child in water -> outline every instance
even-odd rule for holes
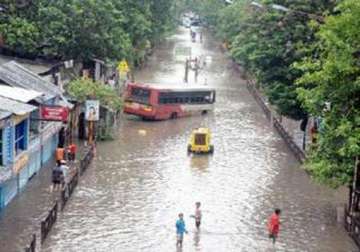
[[[198,230],[200,228],[202,215],[200,208],[201,204],[200,202],[196,202],[195,205],[196,209],[195,210],[195,215],[190,216],[193,217],[195,220],[195,225]]]

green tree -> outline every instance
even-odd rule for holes
[[[94,99],[99,100],[101,105],[108,107],[115,111],[119,111],[122,106],[122,101],[119,96],[115,93],[111,87],[101,84],[103,83],[95,82],[88,78],[81,78],[70,82],[66,88],[69,95],[75,98],[80,102],[84,102],[88,99]]]
[[[356,156],[360,155],[360,67],[360,32],[359,28],[360,22],[360,2],[356,0],[344,0],[336,7],[337,15],[327,17],[325,24],[320,27],[320,31],[317,33],[318,41],[316,45],[309,48],[312,53],[300,63],[294,66],[302,72],[302,76],[298,81],[299,86],[298,91],[299,97],[311,114],[322,118],[320,134],[317,146],[312,151],[307,167],[312,173],[316,179],[322,182],[331,184],[335,186],[351,182]],[[324,109],[326,101],[331,104],[330,110]]]

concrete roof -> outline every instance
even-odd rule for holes
[[[43,95],[42,93],[36,91],[30,90],[25,89],[17,87],[13,87],[5,85],[0,85],[0,96],[14,100],[26,103],[39,97]],[[0,108],[1,110],[1,106]]]
[[[61,96],[62,94],[61,90],[58,87],[51,83],[47,82],[39,76],[14,61],[12,61],[7,63],[0,65],[0,80],[11,86],[34,90],[44,94],[44,98],[47,100],[57,96]]]
[[[35,106],[24,103],[19,102],[3,97],[0,96],[0,100],[1,108],[2,111],[9,112],[16,115],[24,115],[33,111],[37,109],[37,107]]]

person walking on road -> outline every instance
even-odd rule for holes
[[[280,218],[281,210],[277,208],[278,209],[275,209],[273,214],[271,216],[268,222],[268,226],[269,238],[272,239],[274,245],[275,243],[279,233],[280,227]]]
[[[62,183],[63,185],[64,175],[60,162],[59,162],[52,171],[52,186],[51,191],[56,191],[60,188]]]
[[[195,225],[197,229],[199,229],[201,224],[202,213],[200,209],[201,204],[200,202],[196,202],[195,205],[196,209],[195,210],[195,215],[191,215],[195,220]]]
[[[186,229],[184,220],[183,219],[183,213],[179,213],[178,217],[180,218],[176,221],[176,230],[177,240],[176,244],[177,248],[178,246],[182,247],[183,241],[183,237],[185,232],[187,235],[188,231]]]

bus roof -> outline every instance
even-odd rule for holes
[[[215,88],[209,88],[211,87],[197,85],[195,86],[186,84],[182,85],[176,84],[172,85],[170,84],[166,84],[146,83],[129,83],[128,85],[134,86],[142,88],[150,89],[154,89],[162,91],[215,91]]]

